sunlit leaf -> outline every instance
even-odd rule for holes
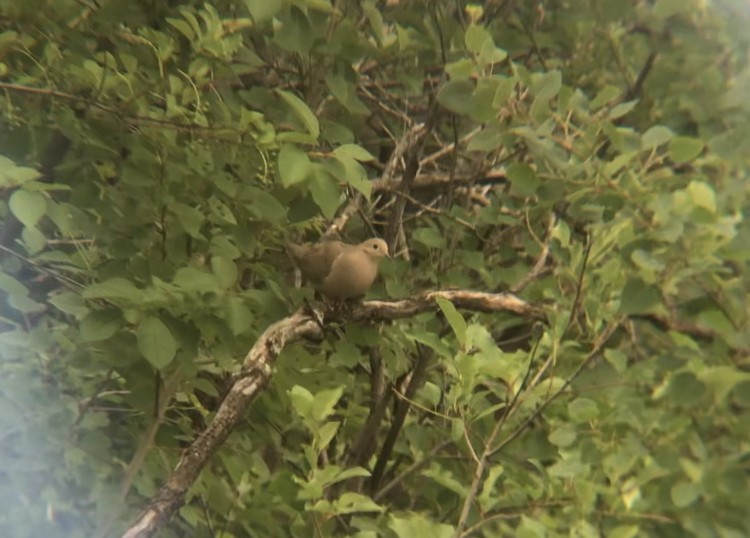
[[[142,355],[157,369],[162,369],[168,365],[174,357],[177,350],[177,344],[172,334],[164,323],[158,317],[149,317],[140,323],[136,332],[138,348]]]

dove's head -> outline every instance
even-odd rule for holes
[[[360,248],[367,254],[373,258],[378,259],[384,257],[389,257],[388,247],[386,242],[382,239],[377,238],[373,238],[359,244]]]

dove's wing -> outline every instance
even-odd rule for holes
[[[315,282],[322,282],[330,273],[335,261],[345,250],[348,245],[338,241],[324,241],[311,245],[304,245],[290,244],[287,248],[288,253],[305,277]]]

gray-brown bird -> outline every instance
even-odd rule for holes
[[[373,285],[378,273],[378,265],[381,260],[389,255],[385,240],[375,238],[367,240],[357,245],[347,244],[340,241],[324,241],[311,245],[288,244],[287,252],[302,273],[321,294],[331,299],[342,300],[362,295]]]

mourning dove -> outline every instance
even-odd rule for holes
[[[328,298],[342,300],[363,295],[372,285],[377,276],[379,262],[389,255],[386,242],[381,239],[370,239],[356,245],[347,244],[340,241],[323,241],[313,245],[304,245],[290,244],[287,248],[287,252],[304,276],[308,278],[319,292]]]

